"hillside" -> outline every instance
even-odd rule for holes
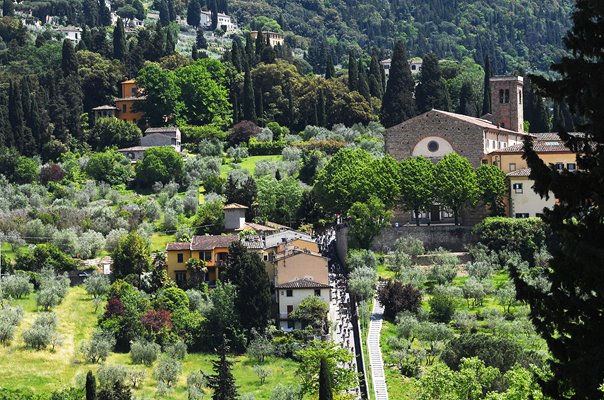
[[[255,25],[255,17],[264,15],[275,19],[290,36],[290,45],[308,45],[311,39],[323,40],[334,49],[341,62],[353,42],[366,51],[373,46],[380,48],[391,48],[395,38],[405,38],[411,56],[419,56],[433,51],[441,58],[452,57],[458,60],[470,56],[482,64],[485,55],[489,53],[495,73],[505,73],[522,66],[526,70],[546,70],[551,62],[559,57],[563,51],[562,38],[569,27],[573,4],[572,0],[555,0],[547,2],[536,0],[428,0],[421,2],[405,0],[230,0],[229,7],[240,23]]]

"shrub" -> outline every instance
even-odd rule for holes
[[[411,237],[403,237],[396,240],[395,245],[395,249],[412,257],[416,257],[425,253],[423,242],[421,240]]]
[[[219,127],[214,125],[208,124],[209,125],[197,126],[180,126],[182,137],[182,143],[197,143],[204,139],[216,139],[220,141],[226,137],[226,133]]]
[[[441,248],[431,254],[431,259],[433,264],[430,273],[430,278],[440,285],[451,283],[457,274],[457,267],[459,260],[456,256],[451,254]]]
[[[40,285],[36,301],[38,306],[41,306],[44,310],[48,310],[53,307],[61,303],[61,302],[68,292],[70,282],[66,273],[62,275],[56,275],[52,269],[44,268],[40,274],[39,279]]]
[[[300,396],[299,390],[291,386],[287,386],[280,383],[272,389],[270,400],[299,400]]]
[[[0,319],[0,344],[7,346],[10,344],[14,337],[16,326],[6,320]]]
[[[484,298],[486,297],[486,293],[483,285],[480,281],[473,277],[470,277],[465,283],[463,289],[464,297],[468,300],[468,305],[475,306],[482,306]]]
[[[265,142],[259,141],[254,138],[251,138],[248,144],[249,154],[253,156],[268,155],[278,155],[282,154],[283,149],[287,146],[287,142],[283,141],[277,141]]]
[[[89,363],[99,363],[105,361],[116,344],[116,340],[113,334],[106,330],[99,329],[92,333],[92,338],[88,341],[83,341],[80,347],[80,351],[85,361]]]
[[[97,372],[97,377],[99,385],[102,390],[109,390],[113,389],[117,385],[124,385],[128,374],[127,368],[123,365],[117,364],[105,364],[100,366]]]
[[[20,274],[11,275],[4,278],[0,281],[0,292],[6,297],[11,297],[16,299],[20,299],[30,294],[33,290],[33,285],[30,281],[30,277],[27,275],[22,273]]]
[[[172,358],[168,357],[161,357],[159,364],[153,371],[153,377],[159,382],[157,383],[162,383],[168,387],[172,387],[174,383],[176,383],[181,372],[182,366],[181,362]]]
[[[204,396],[204,389],[207,385],[208,381],[207,377],[202,371],[190,373],[187,377],[187,386],[188,398],[191,400],[201,400]]]
[[[254,365],[253,368],[254,371],[258,377],[261,385],[263,385],[268,377],[272,374],[271,370],[269,368],[259,365]]]
[[[133,364],[143,364],[149,366],[153,364],[157,359],[161,349],[159,345],[155,343],[147,341],[143,339],[138,339],[131,345],[130,354],[131,359]]]
[[[230,147],[227,151],[227,155],[229,158],[233,158],[233,162],[237,163],[241,162],[241,160],[248,157],[249,156],[248,149],[244,147],[236,146],[238,147]]]
[[[248,346],[247,351],[249,357],[253,359],[259,364],[263,364],[267,358],[273,355],[275,351],[275,347],[273,343],[266,337],[261,335],[256,335],[253,339]]]
[[[282,154],[283,159],[287,161],[299,161],[302,157],[302,150],[296,147],[288,146],[283,149]]]
[[[364,250],[351,250],[346,260],[347,269],[350,271],[354,271],[356,268],[365,267],[377,270],[377,259],[375,255],[376,254],[369,250]]]
[[[172,358],[176,360],[180,361],[184,360],[187,354],[187,347],[186,343],[180,340],[166,347],[165,351],[168,357]]]
[[[52,313],[41,313],[36,319],[31,327],[22,334],[26,346],[37,350],[45,349],[50,344],[56,329],[56,314]]]
[[[244,120],[238,123],[229,131],[228,136],[228,141],[230,146],[234,146],[243,142],[247,143],[250,139],[252,137],[256,135],[260,132],[260,128],[256,124],[251,121]]]
[[[204,139],[199,142],[198,151],[199,155],[206,157],[221,157],[223,150],[223,144],[219,139],[215,138],[211,138],[209,139]]]
[[[436,293],[438,294],[433,295],[429,301],[430,309],[430,314],[431,318],[437,322],[448,323],[452,318],[456,308],[456,304],[454,298],[441,293]]]
[[[95,273],[84,280],[84,287],[88,295],[92,296],[94,298],[99,298],[103,296],[108,292],[110,285],[109,278],[102,274]]]
[[[378,295],[378,300],[384,308],[384,317],[388,320],[393,321],[399,312],[406,311],[417,313],[421,305],[421,300],[422,298],[421,291],[410,284],[404,285],[399,281],[389,280],[379,288]]]

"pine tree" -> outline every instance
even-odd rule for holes
[[[487,55],[485,59],[484,68],[485,76],[484,74],[483,93],[482,116],[492,112],[491,105],[491,99],[490,78],[492,77],[492,73],[489,56]]]
[[[126,52],[126,42],[124,26],[122,19],[118,17],[117,23],[113,33],[113,54],[114,58],[122,61],[125,60]]]
[[[189,0],[187,11],[187,23],[192,26],[197,27],[200,25],[201,19],[201,8],[200,4],[198,0]]]
[[[246,65],[244,73],[243,101],[243,119],[255,122],[257,121],[255,108],[255,103],[254,88],[250,70],[249,66]]]
[[[170,14],[168,6],[168,2],[165,0],[161,0],[161,2],[159,6],[159,24],[163,25],[164,26],[169,24],[170,22]]]
[[[96,380],[92,372],[93,371],[88,371],[87,375],[86,376],[86,382],[85,386],[86,400],[95,400],[97,399],[96,392]]]
[[[371,95],[367,79],[367,75],[365,71],[365,69],[360,63],[359,66],[358,91],[366,100],[370,101],[371,97]]]
[[[525,142],[525,156],[534,182],[533,190],[541,196],[556,199],[556,204],[544,210],[543,219],[551,233],[547,246],[552,259],[537,266],[539,284],[525,281],[523,272],[511,267],[510,272],[515,282],[519,299],[525,301],[530,305],[532,321],[540,335],[545,339],[552,357],[548,363],[549,373],[543,386],[544,393],[551,398],[581,400],[601,398],[600,386],[604,380],[604,343],[600,333],[604,331],[604,284],[602,243],[604,243],[604,186],[601,181],[604,174],[604,111],[602,104],[604,93],[601,76],[604,66],[602,34],[604,30],[604,9],[601,2],[588,0],[577,0],[573,16],[573,26],[564,40],[569,54],[551,67],[559,80],[551,81],[535,76],[530,77],[546,96],[565,102],[584,122],[580,128],[584,136],[569,135],[565,130],[559,132],[560,139],[577,155],[578,172],[555,170],[545,163],[533,150],[530,139]],[[537,260],[531,259],[532,266]]]
[[[15,8],[13,0],[4,0],[3,3],[3,16],[8,17],[14,17],[15,13]]]
[[[423,113],[432,109],[437,109],[445,111],[449,111],[450,105],[449,96],[445,81],[442,77],[438,60],[434,54],[428,54],[423,59],[422,69],[420,82],[416,89],[416,105],[418,113]]]
[[[333,59],[331,53],[328,53],[326,62],[325,73],[325,77],[326,79],[330,79],[335,78],[335,68],[333,63]]]
[[[386,91],[383,97],[381,113],[380,118],[383,125],[388,128],[398,124],[416,115],[416,110],[413,95],[415,84],[412,77],[405,48],[402,41],[398,41],[395,46],[393,53],[389,79],[387,83]]]
[[[368,80],[369,89],[371,96],[381,99],[383,95],[383,91],[382,78],[381,70],[383,69],[380,64],[375,53],[371,57]]]
[[[352,49],[349,53],[348,66],[348,87],[350,91],[358,90],[359,70],[354,52]]]
[[[332,400],[333,398],[332,380],[327,360],[325,357],[321,357],[320,363],[319,378],[319,400]]]
[[[99,1],[98,6],[98,15],[99,25],[102,26],[111,26],[112,22],[111,17],[111,10],[106,5],[105,0],[97,0]]]
[[[237,387],[233,376],[231,370],[233,363],[227,359],[228,345],[227,347],[226,338],[223,338],[223,342],[218,349],[219,359],[212,361],[214,373],[214,375],[209,376],[208,383],[209,388],[213,389],[212,400],[232,400],[238,398]]]

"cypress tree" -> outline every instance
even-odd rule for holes
[[[319,126],[319,118],[318,103],[318,99],[315,98],[314,102],[313,103],[313,108],[312,121],[311,125],[315,126]]]
[[[86,384],[85,386],[86,400],[96,400],[97,396],[96,395],[96,380],[92,372],[93,371],[88,371],[87,375],[86,376]]]
[[[261,58],[261,62],[265,63],[266,64],[271,64],[275,62],[276,57],[276,53],[274,49],[269,45],[263,49]]]
[[[602,54],[602,33],[604,29],[604,9],[599,1],[577,0],[573,16],[573,27],[567,34],[564,41],[568,49],[567,55],[551,67],[559,79],[551,81],[535,76],[530,77],[546,96],[566,103],[584,121],[580,128],[584,136],[569,135],[564,129],[559,132],[559,137],[576,156],[578,171],[557,171],[547,164],[534,151],[529,137],[525,142],[525,156],[534,184],[531,188],[542,197],[556,198],[556,204],[544,210],[543,220],[551,232],[545,244],[552,258],[544,262],[529,256],[529,264],[537,267],[539,284],[525,280],[523,271],[514,266],[509,271],[516,285],[519,300],[527,301],[531,308],[530,317],[540,335],[545,339],[552,357],[548,363],[550,372],[542,384],[545,395],[555,399],[570,398],[574,400],[601,399],[600,387],[604,379],[604,345],[600,332],[604,332],[604,273],[604,253],[601,248],[604,241],[604,186],[601,181],[604,174],[604,109],[601,102],[604,95],[601,73],[604,69],[604,58]]]
[[[326,79],[330,79],[335,78],[336,73],[335,72],[335,68],[333,63],[333,59],[331,53],[328,53],[327,56],[325,72],[325,77]]]
[[[214,374],[209,377],[207,386],[214,390],[212,397],[213,400],[232,400],[238,398],[237,387],[235,384],[235,380],[231,372],[232,362],[227,359],[228,347],[226,342],[226,338],[223,338],[223,342],[218,349],[219,359],[212,361]]]
[[[161,0],[161,2],[159,6],[159,24],[163,25],[164,26],[169,24],[170,22],[170,14],[167,1],[165,0]]]
[[[198,0],[189,0],[187,8],[187,23],[192,26],[199,27],[201,20],[201,8],[200,4]]]
[[[332,400],[333,396],[332,381],[328,363],[326,357],[321,357],[320,363],[319,378],[319,400]]]
[[[450,107],[450,103],[448,91],[440,70],[438,59],[434,54],[429,54],[424,57],[422,67],[420,82],[416,89],[416,104],[418,113],[423,113],[432,109],[436,109],[448,111]]]
[[[171,22],[176,20],[177,18],[177,14],[174,2],[174,0],[167,0],[168,11],[169,15],[169,21]]]
[[[243,59],[244,55],[243,53],[242,44],[239,37],[235,37],[232,43],[231,54],[231,60],[236,70],[240,73],[243,69]]]
[[[363,65],[359,65],[359,72],[358,87],[358,91],[365,99],[369,101],[371,99],[371,95],[369,87],[367,80],[367,76],[365,70],[362,66]]]
[[[126,52],[126,42],[124,26],[122,19],[118,17],[116,26],[113,32],[113,54],[114,58],[123,61],[125,60]]]
[[[99,13],[98,15],[99,25],[104,26],[110,26],[112,22],[111,19],[111,13],[110,9],[106,5],[105,0],[97,0],[99,1],[98,6]]]
[[[246,64],[244,74],[243,101],[243,119],[255,122],[257,121],[256,115],[255,104],[254,88],[250,70]]]
[[[10,17],[14,17],[15,13],[15,9],[13,0],[4,0],[3,3],[3,16]]]
[[[381,70],[383,70],[379,62],[375,53],[371,57],[368,80],[369,89],[371,96],[381,99],[383,95],[382,78]]]
[[[240,115],[238,95],[237,91],[233,91],[232,96],[233,119],[233,121],[234,125],[240,122]]]
[[[83,44],[84,48],[83,49],[85,50],[90,48],[92,43],[91,41],[91,37],[90,32],[87,26],[84,26],[82,29],[81,39],[78,45]]]
[[[325,96],[323,90],[319,90],[318,96],[317,113],[317,122],[319,126],[325,127],[327,126],[326,103]]]
[[[484,74],[483,93],[482,116],[492,112],[491,105],[491,99],[490,78],[492,77],[492,73],[489,56],[487,55],[485,59],[484,68]]]
[[[263,35],[262,31],[259,30],[256,38],[255,45],[255,53],[256,59],[260,59],[263,51],[265,47],[265,42],[263,39]]]
[[[350,91],[358,90],[359,70],[355,56],[354,51],[351,50],[349,53],[348,68],[348,87]]]
[[[536,92],[531,79],[529,77],[524,80],[524,100],[523,98],[524,119],[529,122],[530,132],[550,132],[550,126],[549,121],[550,117],[543,98]]]
[[[191,56],[194,61],[198,59],[199,57],[198,50],[196,45],[195,42],[192,46]]]
[[[200,49],[207,49],[208,46],[207,41],[204,35],[203,29],[197,29],[196,38],[196,44],[199,50]]]
[[[175,53],[176,49],[176,46],[178,38],[173,34],[171,29],[168,29],[166,35],[166,54],[164,55],[169,55]]]
[[[24,117],[22,105],[21,92],[18,81],[11,80],[9,84],[9,92],[8,115],[12,131],[12,139],[10,145],[16,146],[20,151],[23,147],[23,133]]]
[[[387,84],[386,91],[383,97],[381,113],[380,118],[383,125],[388,128],[400,123],[416,115],[416,110],[413,95],[415,84],[412,77],[405,48],[402,41],[398,41],[395,46],[393,53],[389,79]]]
[[[294,99],[293,90],[289,87],[288,94],[288,117],[287,119],[290,127],[293,127],[295,124],[295,116]]]
[[[256,113],[258,124],[259,126],[263,126],[264,116],[264,107],[263,92],[261,88],[258,91],[258,97],[256,103],[256,109],[257,107]]]
[[[73,45],[69,39],[65,39],[63,42],[63,48],[61,60],[61,68],[63,71],[63,76],[76,75],[78,72],[78,60],[75,54],[75,49],[74,51]]]
[[[216,0],[212,0],[210,1],[211,19],[211,28],[212,30],[216,30],[218,26],[218,9]]]
[[[462,85],[460,91],[459,100],[459,104],[456,110],[457,113],[466,115],[471,116],[477,116],[477,111],[476,106],[473,102],[474,94],[471,82],[465,81]]]
[[[253,40],[250,33],[248,33],[246,38],[245,51],[246,62],[249,67],[250,65],[250,67],[255,64],[255,56],[254,49]]]
[[[98,4],[97,0],[84,0],[82,4],[84,18],[86,25],[91,27],[95,27],[99,25],[99,13]]]
[[[26,115],[27,124],[31,131],[34,140],[39,150],[41,150],[42,146],[49,141],[45,132],[45,128],[48,124],[47,117],[47,111],[39,106],[38,97],[40,93],[36,92],[31,97],[30,108],[30,113]]]

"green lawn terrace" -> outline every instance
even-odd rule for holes
[[[10,301],[10,305],[23,307],[23,318],[16,330],[13,342],[7,346],[0,346],[0,377],[1,387],[8,389],[30,389],[34,394],[49,395],[54,391],[77,385],[83,386],[86,372],[90,370],[96,373],[99,365],[85,363],[78,352],[82,340],[88,340],[97,324],[97,319],[104,311],[104,306],[100,306],[96,313],[93,302],[81,286],[71,288],[62,303],[52,310],[57,314],[58,323],[57,330],[62,338],[62,344],[54,350],[35,350],[25,347],[21,334],[30,327],[39,313],[36,303],[36,295],[33,293],[23,299]],[[268,358],[264,365],[270,372],[265,383],[261,384],[253,368],[254,363],[246,354],[228,357],[234,362],[232,371],[241,394],[253,394],[256,399],[269,399],[273,389],[277,384],[294,385],[299,382],[295,375],[297,363],[289,359],[273,357]],[[188,398],[186,378],[192,372],[202,371],[208,375],[213,374],[211,361],[217,358],[215,354],[200,353],[189,353],[183,361],[181,374],[173,390],[161,398],[176,400],[184,400]],[[157,390],[156,382],[153,378],[153,368],[157,365],[158,360],[151,366],[133,365],[128,353],[112,353],[104,363],[109,364],[120,364],[128,368],[145,371],[145,377],[140,388],[132,391],[137,398],[154,398]],[[205,389],[206,398],[211,394],[210,389]]]

